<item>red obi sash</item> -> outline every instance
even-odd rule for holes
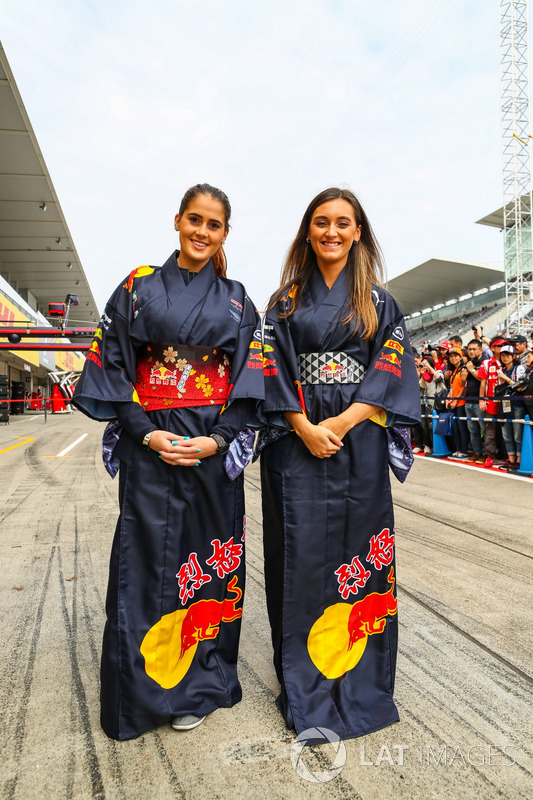
[[[227,399],[230,387],[230,361],[223,351],[211,347],[157,344],[147,346],[142,355],[138,358],[136,374],[136,389],[141,405],[148,411],[181,407],[211,405],[223,405]]]

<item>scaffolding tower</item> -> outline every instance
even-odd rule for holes
[[[533,205],[532,201],[530,131],[529,123],[527,13],[527,0],[500,0],[500,47],[503,190],[504,255],[508,332],[524,333],[528,325],[524,318],[531,307],[530,284],[532,280],[533,258],[531,222]]]

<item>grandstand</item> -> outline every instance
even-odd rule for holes
[[[483,325],[485,335],[492,336],[505,330],[506,320],[505,285],[503,268],[453,260],[433,258],[393,279],[388,284],[387,288],[399,303],[406,317],[406,324],[413,346],[418,347],[425,343],[435,344],[448,338],[455,333],[466,339],[474,323]]]

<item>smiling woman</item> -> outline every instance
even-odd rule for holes
[[[354,244],[358,242],[361,236],[361,225],[357,225],[353,209],[344,198],[335,198],[320,205],[315,211],[311,219],[307,240],[315,254],[318,267],[325,274],[325,280],[330,288],[346,263],[349,252]]]
[[[101,722],[108,736],[127,740],[168,721],[177,730],[191,730],[218,707],[230,707],[240,700],[241,691],[236,670],[244,578],[244,499],[242,475],[226,467],[225,455],[236,436],[244,428],[263,389],[260,341],[258,316],[241,283],[227,278],[223,244],[228,233],[231,208],[226,194],[206,183],[188,189],[173,220],[181,242],[162,267],[143,266],[134,270],[118,287],[107,305],[75,392],[74,403],[95,420],[114,420],[105,440],[112,472],[120,465],[120,510],[111,557],[101,669]]]
[[[175,217],[175,228],[180,234],[180,252],[178,258],[178,266],[193,272],[197,272],[205,266],[210,258],[214,258],[214,268],[216,273],[223,277],[226,273],[226,266],[225,255],[222,247],[227,237],[229,229],[229,218],[231,209],[226,195],[218,190],[213,194],[202,192],[193,193],[194,186],[185,195],[180,205],[179,213]]]
[[[413,460],[405,426],[416,424],[420,413],[418,378],[402,314],[394,299],[380,286],[381,264],[378,245],[359,201],[350,191],[333,188],[318,195],[308,207],[286,260],[281,287],[271,300],[265,324],[265,400],[259,412],[268,429],[262,437],[261,469],[266,589],[276,671],[282,688],[277,703],[288,725],[299,733],[311,728],[327,728],[343,739],[373,732],[399,719],[393,698],[397,637],[394,549],[394,524],[388,462],[403,481]]]

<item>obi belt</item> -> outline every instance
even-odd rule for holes
[[[230,390],[230,362],[228,357],[222,350],[211,347],[158,344],[147,345],[138,357],[136,373],[136,389],[141,405],[148,411],[153,411],[170,408],[225,404]]]
[[[300,381],[301,385],[315,384],[354,384],[361,383],[366,371],[364,366],[358,361],[344,352],[340,351],[330,351],[322,353],[304,353],[297,356]]]

